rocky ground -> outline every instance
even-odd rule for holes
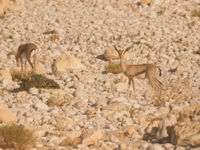
[[[45,69],[46,76],[58,82],[62,88],[58,90],[52,90],[32,88],[27,92],[12,93],[12,89],[19,87],[19,83],[7,76],[0,78],[0,94],[1,106],[7,108],[17,116],[17,124],[22,124],[33,130],[37,140],[32,150],[63,150],[67,149],[82,150],[92,149],[113,150],[135,150],[139,149],[144,150],[183,150],[190,149],[197,150],[200,145],[200,106],[200,4],[199,0],[125,0],[53,0],[13,1],[7,6],[3,7],[4,0],[0,0],[1,9],[0,30],[0,69],[10,72],[16,66],[15,57],[8,54],[17,49],[20,44],[31,42],[38,46],[38,57],[40,62]],[[123,74],[105,73],[105,67],[109,63],[99,57],[114,44],[123,49],[134,44],[130,51],[127,63],[132,64],[153,63],[160,67],[163,75],[157,78],[163,83],[162,97],[152,99],[153,90],[149,85],[147,80],[135,79],[137,99],[132,95],[130,99],[126,99],[127,82],[115,83]],[[67,53],[76,57],[82,65],[81,70],[76,68],[57,74],[52,70],[52,65],[62,53]]]

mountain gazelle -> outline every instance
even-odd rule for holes
[[[35,50],[38,49],[36,45],[32,43],[28,43],[26,44],[21,44],[18,48],[18,49],[17,53],[15,57],[16,57],[17,66],[19,67],[21,64],[21,74],[22,76],[24,69],[24,65],[25,67],[25,73],[26,71],[26,63],[28,60],[28,62],[32,68],[33,71],[35,71],[36,59],[37,55],[36,57],[36,52],[34,53],[33,64],[31,61],[31,56],[33,51],[37,51]],[[25,59],[25,63],[24,61]]]
[[[156,75],[158,70],[160,71],[160,75],[161,77],[161,72],[160,68],[153,64],[140,64],[136,65],[130,64],[132,65],[127,65],[125,61],[125,57],[124,54],[133,47],[131,46],[127,48],[122,50],[118,50],[118,49],[115,45],[114,47],[117,52],[118,52],[120,59],[120,64],[122,71],[128,78],[128,84],[127,95],[129,99],[130,87],[132,81],[133,92],[134,90],[134,95],[135,99],[137,99],[136,96],[135,88],[134,77],[141,74],[145,73],[145,79],[146,77],[149,81],[149,84],[152,86],[155,91],[159,91],[160,93],[162,83],[158,80],[156,79]],[[155,94],[154,95],[155,97]]]

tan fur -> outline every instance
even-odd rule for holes
[[[129,91],[131,83],[132,81],[132,84],[134,92],[135,98],[136,98],[135,86],[134,81],[134,77],[141,74],[145,73],[145,79],[146,77],[149,81],[149,84],[157,91],[161,89],[161,83],[160,81],[156,79],[156,75],[159,68],[156,65],[152,64],[146,64],[132,65],[128,65],[125,63],[125,59],[124,55],[131,47],[126,48],[128,49],[123,50],[119,50],[114,46],[116,51],[119,53],[120,58],[120,62],[121,68],[123,72],[128,78],[129,79],[128,83],[128,87],[127,92],[129,98]]]
[[[36,50],[37,48],[37,46],[35,44],[31,43],[26,43],[28,44],[23,44],[18,47],[18,52],[17,50],[16,59],[17,65],[19,68],[21,62],[21,75],[23,72],[24,66],[25,64],[25,72],[26,70],[26,61],[28,61],[28,62],[34,71],[35,71],[36,56],[36,52],[35,52],[34,56],[34,66],[33,63],[31,61],[31,55],[33,51],[37,51]],[[25,59],[25,62],[23,62],[23,59]]]

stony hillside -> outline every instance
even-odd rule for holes
[[[197,150],[200,145],[200,47],[200,0],[70,0],[0,0],[0,98],[1,102],[0,117],[2,126],[14,121],[33,131],[36,141],[31,150],[63,150],[67,149],[82,150],[92,149],[107,150],[147,150],[183,150],[190,149]],[[153,97],[154,92],[147,79],[135,78],[137,100],[132,93],[131,98],[127,98],[127,82],[122,73],[118,74],[107,73],[105,68],[110,62],[103,58],[104,51],[113,50],[113,45],[123,49],[133,46],[130,50],[126,62],[128,64],[154,64],[161,69],[162,75],[157,77],[162,84],[162,94],[158,97]],[[33,43],[38,46],[37,55],[38,73],[54,80],[60,85],[60,89],[47,89],[34,87],[26,91],[15,92],[12,90],[19,87],[21,82],[13,79],[13,70],[18,70],[13,52],[16,52],[19,46],[25,43]],[[5,117],[7,112],[11,119]],[[112,55],[116,55],[114,51],[108,55]],[[118,63],[119,59],[111,61]]]

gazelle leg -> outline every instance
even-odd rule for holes
[[[27,57],[27,60],[33,70],[34,67],[30,59],[30,57]]]
[[[147,74],[147,77],[149,81],[150,86],[156,91],[157,91],[157,86],[156,86],[153,78]],[[155,93],[154,91],[153,100],[155,97]]]
[[[159,98],[161,94],[161,90],[160,83],[162,82],[157,82],[159,81],[155,78],[153,78],[151,79],[152,87],[153,87],[155,91],[154,95],[154,99],[156,97],[156,93],[159,92]]]
[[[131,78],[129,76],[128,81],[128,83],[127,94],[128,99],[130,95],[130,88],[131,82]]]
[[[21,78],[23,75],[23,60],[24,59],[20,58],[21,66]]]
[[[26,75],[27,68],[26,59],[24,63],[25,67],[25,73]]]
[[[37,56],[35,52],[34,57],[34,63],[33,61],[34,65],[34,73],[36,70],[36,66]]]
[[[134,95],[135,99],[137,99],[135,87],[134,77],[131,78],[133,90],[134,91]]]

